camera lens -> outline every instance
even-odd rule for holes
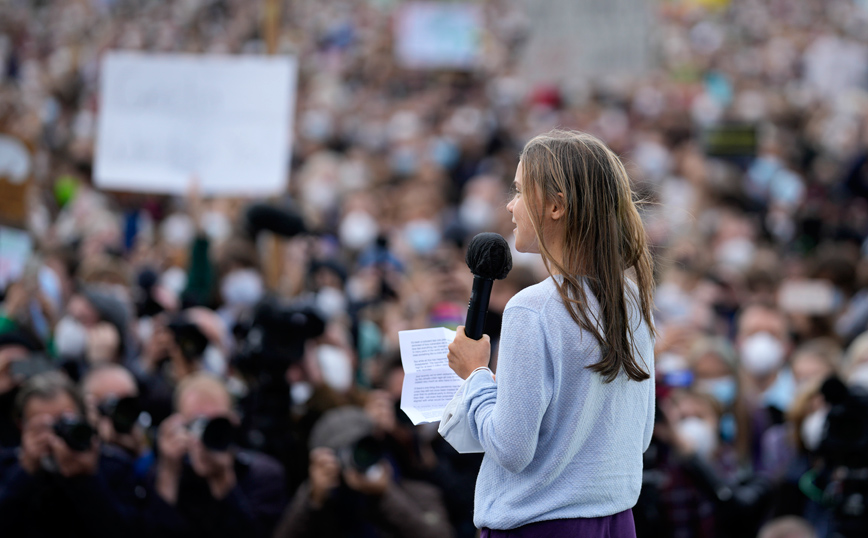
[[[380,442],[372,436],[366,436],[356,442],[352,448],[352,463],[356,470],[364,472],[378,463],[383,458],[384,454],[383,448]]]
[[[209,450],[219,452],[224,452],[233,444],[235,435],[235,429],[231,422],[225,417],[218,417],[210,419],[202,417],[195,420],[190,424],[189,429],[194,436],[198,437],[204,446]]]
[[[63,440],[71,450],[80,452],[87,451],[91,446],[92,439],[95,434],[95,430],[87,423],[77,417],[63,417],[54,424],[55,434]]]
[[[118,400],[110,417],[114,428],[118,433],[125,434],[130,433],[136,423],[141,412],[141,408],[138,399],[133,397],[126,397]]]

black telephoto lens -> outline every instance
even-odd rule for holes
[[[82,452],[87,451],[91,446],[92,440],[96,432],[88,423],[77,417],[69,417],[65,416],[60,418],[54,425],[54,433],[63,440],[71,450]]]

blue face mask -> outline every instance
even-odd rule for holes
[[[775,381],[766,391],[763,395],[763,403],[768,406],[776,408],[784,412],[788,411],[795,394],[795,382],[790,370],[786,369],[780,372]]]
[[[726,376],[713,379],[703,380],[697,382],[696,386],[699,391],[710,395],[716,399],[725,409],[732,405],[737,395],[737,383],[733,376]]]
[[[420,254],[427,254],[433,252],[439,244],[441,238],[439,230],[431,223],[426,221],[416,221],[408,224],[405,230],[405,238],[415,253]]]
[[[726,413],[721,417],[719,426],[721,439],[725,442],[734,442],[737,432],[737,424],[734,415],[730,413]]]

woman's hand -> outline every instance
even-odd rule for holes
[[[465,335],[465,326],[459,326],[456,331],[456,336],[454,340],[448,347],[448,352],[447,356],[450,368],[461,378],[466,379],[476,369],[480,367],[487,367],[490,359],[490,337],[486,334],[479,340],[474,340]]]

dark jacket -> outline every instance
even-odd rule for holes
[[[286,504],[284,471],[277,461],[261,453],[242,451],[237,454],[235,465],[237,484],[224,499],[217,500],[212,496],[206,481],[195,474],[189,465],[185,465],[179,487],[177,504],[173,506],[166,503],[157,494],[152,494],[147,511],[149,534],[162,537],[249,537],[253,538],[270,536]]]
[[[297,491],[275,534],[275,538],[324,537],[335,538],[360,536],[390,538],[450,538],[453,533],[439,490],[430,484],[409,480],[405,480],[397,484],[392,484],[382,497],[364,496],[343,486],[337,489],[323,507],[315,508],[310,501],[310,484],[306,481]]]
[[[98,472],[94,475],[69,478],[43,471],[30,475],[19,465],[18,450],[0,451],[0,534],[5,537],[83,537],[91,538],[129,536],[141,536],[137,505],[146,494],[136,483],[130,458],[108,446],[101,450]]]

